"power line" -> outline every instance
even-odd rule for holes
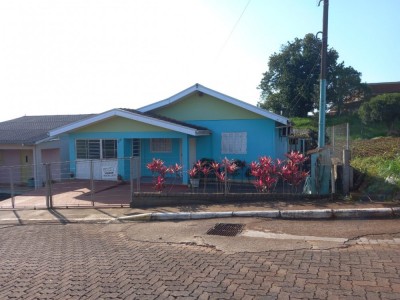
[[[216,57],[217,58],[219,57],[226,45],[230,39],[232,35],[240,21],[251,1],[252,0],[248,0],[238,19],[234,25],[232,29],[224,43],[222,45]]]
[[[311,83],[312,77],[314,70],[318,63],[321,57],[321,54],[319,54],[310,72],[307,76],[305,83],[302,85],[300,90],[303,91],[306,87],[307,89],[310,83]],[[298,92],[298,94],[290,101],[290,105],[288,106],[296,106],[301,98],[300,97],[300,92]],[[295,101],[296,101],[294,104],[292,103]],[[297,102],[296,100],[297,98]]]

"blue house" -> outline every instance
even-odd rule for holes
[[[132,177],[152,175],[145,165],[155,158],[162,159],[166,165],[179,164],[183,166],[182,184],[188,182],[188,171],[197,160],[204,158],[220,161],[225,158],[242,160],[248,162],[255,161],[262,156],[269,156],[273,158],[283,158],[288,149],[288,130],[290,123],[288,119],[213,90],[198,84],[196,84],[166,99],[135,110],[129,109],[114,109],[67,125],[50,131],[50,136],[68,136],[71,165],[71,171],[78,178],[88,178],[93,173],[96,179],[116,180],[118,175],[126,180]],[[138,163],[138,172],[132,173],[130,163],[133,156]]]

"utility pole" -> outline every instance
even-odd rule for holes
[[[326,100],[327,78],[327,66],[326,62],[327,54],[328,25],[328,16],[329,0],[320,0],[319,5],[322,1],[324,2],[323,9],[323,21],[322,42],[321,57],[320,90],[319,113],[319,120],[318,147],[322,149],[325,145],[325,129],[326,121],[325,123]]]
[[[328,12],[329,0],[320,0],[319,3],[324,2],[323,13],[323,27],[322,38],[321,61],[320,86],[319,116],[318,143],[318,151],[311,154],[311,193],[321,195],[329,194],[329,187],[331,175],[331,165],[330,150],[325,147],[325,119],[326,101],[327,79],[326,72],[327,74],[327,66],[326,62],[327,58],[327,43],[328,21]]]

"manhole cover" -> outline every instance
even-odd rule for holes
[[[231,236],[235,236],[239,234],[242,230],[244,228],[244,224],[237,224],[221,223],[217,223],[214,227],[208,230],[207,233],[209,235]]]

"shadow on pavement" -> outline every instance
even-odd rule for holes
[[[64,215],[53,209],[48,209],[48,211],[63,225],[67,225],[65,224],[71,223]]]

